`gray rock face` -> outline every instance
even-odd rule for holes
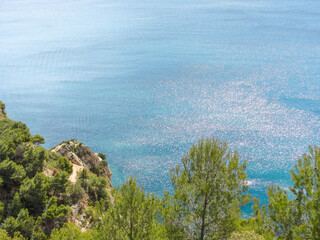
[[[51,151],[61,155],[66,158],[72,163],[76,165],[82,166],[90,170],[95,173],[99,176],[105,177],[108,181],[110,186],[112,186],[111,183],[112,173],[109,167],[107,162],[99,157],[98,154],[93,152],[90,148],[76,140],[69,140],[71,141],[66,141],[59,144],[51,150]]]

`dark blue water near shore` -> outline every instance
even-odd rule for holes
[[[84,0],[72,1],[0,0],[0,99],[6,103],[9,117],[27,123],[33,134],[40,134],[46,138],[45,147],[50,148],[63,140],[75,138],[85,143],[96,151],[106,153],[113,173],[113,185],[119,185],[132,174],[149,190],[158,193],[170,189],[168,169],[178,163],[181,157],[198,138],[215,136],[228,142],[232,149],[238,149],[242,158],[248,158],[248,171],[252,194],[266,201],[265,188],[272,183],[279,184],[286,189],[290,183],[289,170],[300,155],[306,151],[309,144],[320,144],[320,2],[295,0],[271,1],[246,0],[238,1],[213,0],[181,1],[136,1]]]

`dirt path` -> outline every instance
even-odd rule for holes
[[[73,167],[73,171],[71,175],[69,177],[69,181],[73,182],[74,184],[77,180],[77,176],[78,172],[84,169],[84,167],[82,166],[77,165],[73,164],[72,163]]]

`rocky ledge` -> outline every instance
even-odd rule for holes
[[[68,159],[72,164],[76,165],[81,166],[88,169],[99,176],[105,177],[108,181],[110,186],[112,186],[111,181],[112,173],[110,169],[106,160],[104,155],[95,153],[88,147],[82,143],[78,141],[73,139],[73,140],[63,142],[54,147],[51,151],[64,157]]]

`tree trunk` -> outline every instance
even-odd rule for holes
[[[203,240],[204,239],[205,231],[205,220],[206,214],[207,202],[207,198],[206,196],[205,201],[203,208],[202,221],[201,225],[201,229],[200,240]]]

